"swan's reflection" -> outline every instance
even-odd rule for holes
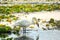
[[[17,38],[14,40],[35,40],[31,38],[26,36],[22,36],[22,37]]]

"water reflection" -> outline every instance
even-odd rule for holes
[[[60,40],[59,36],[60,38],[60,30],[44,30],[44,31],[39,29],[39,31],[33,31],[35,30],[31,31],[33,30],[27,32],[25,37],[24,35],[23,37],[23,34],[22,37],[20,33],[20,35],[13,34],[13,32],[10,36],[9,34],[8,37],[0,39],[2,40],[4,39],[5,40],[9,39],[14,40]],[[38,34],[39,32],[39,36]]]
[[[23,36],[15,39],[13,40],[35,40],[27,36]]]

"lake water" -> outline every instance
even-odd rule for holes
[[[36,40],[39,34],[39,40],[60,40],[60,31],[58,30],[44,30],[46,31],[39,30],[38,32],[36,31],[29,31],[31,32],[27,33],[27,37],[28,35],[29,37],[34,39],[35,40]]]
[[[34,30],[28,31],[27,30],[26,36],[35,40],[36,40],[38,36],[39,39],[37,40],[60,40],[60,30],[44,30],[44,31],[39,29],[38,31],[32,31]],[[14,36],[14,37],[16,36],[12,35],[10,36]]]
[[[35,40],[36,40],[38,36],[39,39],[37,40],[60,40],[60,30],[40,30],[40,29],[37,31],[32,31],[34,30],[28,31],[27,30],[26,36]],[[13,34],[9,35],[9,38],[12,38],[10,37],[15,38],[19,38],[19,37]],[[1,39],[0,38],[0,40],[1,40]],[[13,38],[13,40],[14,40],[14,39]]]

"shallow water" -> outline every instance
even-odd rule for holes
[[[45,31],[41,30],[37,30],[39,31],[28,31],[26,34],[26,36],[31,38],[35,40],[37,39],[38,36],[40,38],[37,40],[60,40],[60,30],[43,30]],[[15,35],[13,34],[11,35],[10,36],[10,37],[19,38]]]
[[[59,36],[60,37],[60,31],[59,30],[47,30],[47,31],[46,30],[45,31],[39,30],[38,32],[37,31],[31,31],[29,34],[27,33],[27,36],[28,36],[32,38],[35,40],[37,39],[37,36],[39,35],[39,40],[60,40]],[[39,33],[39,34],[38,34]]]

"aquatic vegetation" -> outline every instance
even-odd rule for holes
[[[6,14],[11,14],[13,12],[12,9],[7,6],[8,7],[4,6],[0,6],[0,14],[3,14],[1,13]]]
[[[33,12],[33,8],[31,4],[26,4],[24,8],[24,12],[28,13],[29,12]]]
[[[19,32],[21,28],[20,26],[15,26],[13,29],[13,33],[15,34],[19,34]]]
[[[13,17],[12,21],[13,20],[18,20],[18,17]]]
[[[0,34],[0,38],[3,38],[8,37],[8,34]]]
[[[58,29],[60,29],[60,20],[58,21],[56,21],[57,30]]]
[[[23,5],[19,5],[7,6],[0,6],[0,14],[3,14],[1,13],[6,14],[17,13],[24,12],[28,13],[29,12],[34,12],[45,11],[49,11],[60,10],[60,5],[58,4],[34,4],[32,7],[32,4],[21,4]]]
[[[12,38],[7,38],[7,40],[12,40]]]
[[[12,29],[11,30],[10,26],[7,26],[2,24],[2,26],[0,23],[0,32],[3,33],[11,33]]]
[[[56,24],[56,23],[54,19],[52,17],[49,22],[49,23],[52,27],[57,25]]]
[[[52,17],[49,22],[50,23],[54,23],[54,19]]]
[[[21,8],[20,7],[22,6],[16,5],[12,6],[11,8],[13,11],[18,13],[21,12]]]
[[[13,20],[17,20],[18,18],[16,16],[12,15],[0,15],[0,21],[4,19],[6,19],[7,22],[11,22]]]
[[[47,28],[49,25],[50,24],[46,24]]]
[[[53,18],[51,18],[46,25],[47,28],[50,29],[55,29],[57,27],[56,22]]]
[[[56,25],[60,26],[60,21],[58,21],[57,20]]]

